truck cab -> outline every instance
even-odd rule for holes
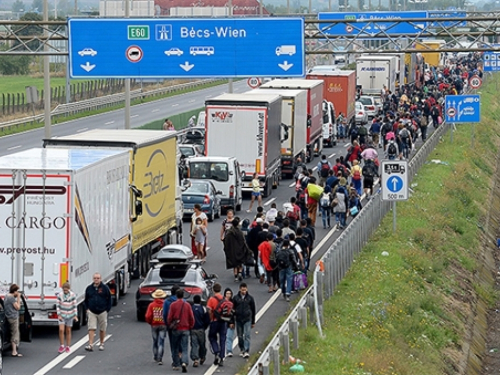
[[[323,145],[325,146],[332,147],[336,145],[337,141],[337,131],[335,122],[336,116],[334,104],[328,101],[323,100],[322,106],[323,116],[323,125],[322,129]]]

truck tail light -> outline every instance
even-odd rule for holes
[[[234,185],[231,185],[229,191],[229,197],[232,198],[234,197]]]
[[[54,312],[49,312],[48,317],[50,319],[58,319],[58,317],[57,312],[53,311]]]
[[[203,204],[210,204],[211,201],[209,196],[207,195],[205,195],[203,202]]]

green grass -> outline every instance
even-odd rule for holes
[[[330,299],[324,304],[324,339],[320,338],[316,328],[311,325],[300,333],[301,339],[300,349],[291,354],[305,361],[306,373],[318,375],[397,375],[414,374],[437,375],[457,373],[456,365],[462,357],[462,344],[465,339],[466,323],[477,297],[491,306],[498,297],[492,286],[475,278],[481,257],[481,238],[489,205],[489,197],[499,144],[500,123],[492,120],[499,111],[493,82],[489,82],[482,88],[482,123],[475,126],[475,145],[471,148],[471,124],[459,125],[450,145],[449,132],[428,159],[445,160],[449,165],[429,163],[423,166],[413,181],[417,184],[410,200],[397,203],[397,233],[392,232],[392,215],[387,215]],[[382,251],[387,251],[390,256],[382,256]]]

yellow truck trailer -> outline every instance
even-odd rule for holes
[[[44,140],[44,147],[72,146],[94,148],[117,148],[128,149],[130,153],[130,174],[131,196],[133,211],[129,214],[132,222],[132,256],[129,266],[132,277],[138,277],[145,274],[148,270],[150,257],[164,245],[172,243],[182,243],[182,200],[179,182],[179,155],[177,143],[176,132],[170,131],[109,129],[98,129],[67,136]]]
[[[446,45],[446,41],[442,40],[432,39],[427,40],[423,40],[415,43],[415,47],[417,50],[428,51],[436,51],[434,52],[422,52],[422,55],[426,63],[430,65],[435,67],[443,65],[443,53],[438,51],[445,45]]]

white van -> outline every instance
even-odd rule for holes
[[[207,157],[196,157],[186,159],[187,177],[195,179],[207,179],[212,181],[217,190],[222,191],[221,202],[221,206],[224,211],[231,208],[237,211],[241,210],[242,200],[242,183],[240,167],[236,157],[225,157],[209,156]]]

